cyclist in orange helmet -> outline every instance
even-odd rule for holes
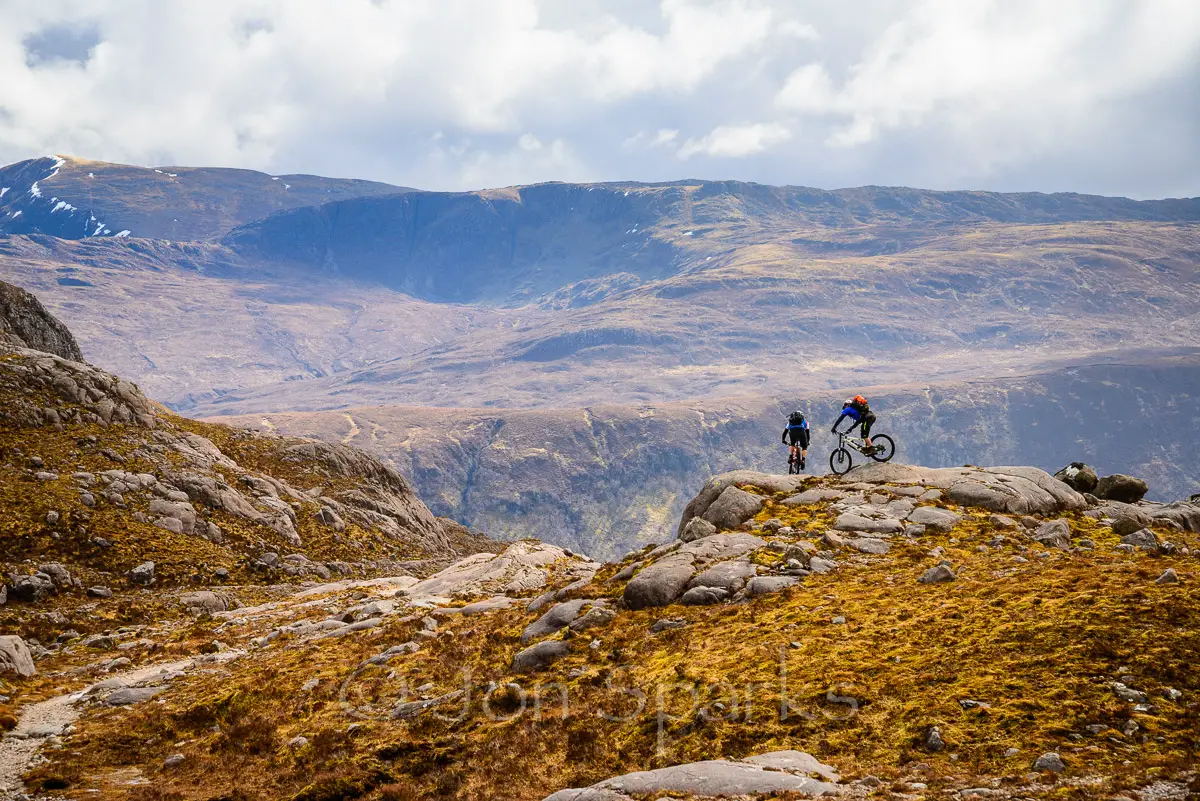
[[[875,414],[870,410],[867,400],[861,395],[857,395],[844,401],[841,415],[831,430],[837,435],[841,421],[848,417],[853,420],[846,433],[852,431],[856,426],[860,426],[864,442],[869,450],[874,449],[870,437],[870,431],[877,418]]]

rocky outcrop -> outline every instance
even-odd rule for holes
[[[48,312],[37,298],[16,286],[0,281],[0,344],[4,344],[6,339],[9,345],[49,353],[74,362],[83,362],[82,351],[74,337],[64,324]]]
[[[848,482],[861,482],[879,484],[895,484],[935,488],[943,491],[948,499],[961,504],[975,506],[997,512],[1013,514],[1049,514],[1086,509],[1087,503],[1082,495],[1040,469],[1029,467],[996,467],[932,468],[890,463],[854,467],[843,479]]]
[[[484,550],[489,544],[456,523],[436,518],[416,496],[407,480],[372,456],[345,445],[283,437],[178,419],[145,397],[137,386],[81,361],[71,335],[28,294],[0,284],[0,428],[21,430],[19,458],[0,461],[0,483],[36,482],[45,496],[38,502],[58,507],[16,514],[30,533],[59,529],[81,536],[92,514],[114,515],[130,524],[91,538],[92,549],[64,549],[72,560],[82,553],[109,573],[126,574],[134,585],[176,581],[189,567],[180,555],[188,551],[224,561],[223,573],[248,561],[259,575],[315,576],[324,578],[341,569],[327,559],[362,565],[373,551],[371,562],[457,557],[467,549]],[[9,581],[14,599],[33,602],[69,588],[42,569],[32,575],[22,566]],[[132,526],[148,526],[178,539],[157,554],[141,554],[139,541],[112,548],[114,539],[147,537]],[[157,577],[136,566],[152,556],[159,566]],[[76,359],[29,348],[31,343],[54,348]],[[320,542],[323,559],[303,551]],[[21,560],[17,551],[0,557],[14,565]],[[63,568],[67,576],[75,572],[75,564]],[[13,497],[30,495],[18,489]]]
[[[608,779],[583,789],[563,790],[549,796],[543,801],[630,801],[634,797],[655,797],[665,794],[707,799],[781,793],[794,794],[799,797],[813,797],[836,794],[838,790],[836,770],[806,753],[795,751],[776,751],[740,760],[711,760],[628,774]],[[820,780],[811,778],[810,774],[822,776]]]
[[[781,476],[746,470],[738,470],[716,476],[709,480],[700,491],[685,507],[677,532],[680,536],[693,518],[701,518],[715,525],[720,525],[708,516],[711,507],[716,507],[715,516],[727,528],[732,528],[758,511],[761,506],[761,501],[748,501],[744,496],[748,494],[740,491],[729,496],[724,504],[717,503],[729,489],[742,485],[754,486],[770,492],[795,492],[802,482],[802,476]]]
[[[764,540],[746,533],[717,534],[683,544],[676,548],[664,548],[664,554],[638,571],[626,585],[623,594],[623,603],[634,610],[671,604],[684,593],[697,573],[704,574],[710,566],[736,560],[765,545]]]

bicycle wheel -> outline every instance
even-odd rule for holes
[[[876,449],[870,457],[879,462],[887,462],[894,456],[895,450],[895,444],[891,436],[879,434],[872,437],[872,442]]]
[[[850,453],[845,447],[841,447],[831,453],[829,464],[832,472],[837,475],[843,475],[851,469],[852,463],[852,458]]]

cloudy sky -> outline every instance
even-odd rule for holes
[[[51,153],[149,165],[226,166],[368,178],[431,189],[459,189],[553,180],[727,178],[828,187],[891,183],[924,187],[1093,192],[1143,197],[1200,196],[1200,2],[1191,0],[467,0],[0,0],[0,163]]]

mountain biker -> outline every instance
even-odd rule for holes
[[[852,424],[847,428],[846,433],[852,431],[856,426],[860,426],[865,444],[869,452],[874,450],[870,437],[870,431],[877,418],[875,414],[870,410],[867,400],[861,395],[856,395],[844,402],[841,415],[835,423],[832,429],[833,434],[839,434],[838,428],[843,420],[848,417],[852,419]]]
[[[782,444],[789,444],[790,462],[797,461],[797,454],[799,453],[798,465],[800,470],[804,470],[807,451],[810,440],[810,433],[807,420],[801,411],[796,410],[789,415],[788,424],[783,431],[781,438]]]

